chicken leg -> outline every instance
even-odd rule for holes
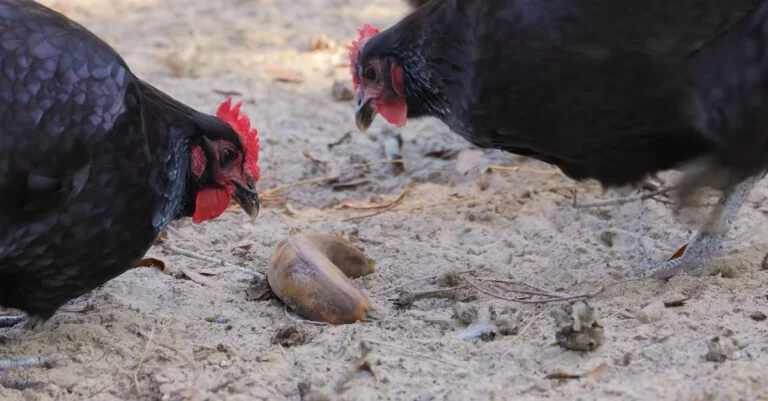
[[[55,359],[51,357],[31,357],[33,358],[15,359],[0,359],[0,386],[15,389],[23,389],[31,387],[37,384],[28,382],[8,379],[4,377],[7,372],[11,370],[26,367],[47,365]],[[20,315],[5,315],[0,317],[0,328],[9,328],[25,321],[25,317]],[[2,340],[2,332],[0,332],[0,340]],[[38,319],[32,319],[36,321]]]
[[[699,275],[710,261],[723,255],[722,244],[731,222],[735,218],[744,202],[757,182],[761,179],[762,175],[755,175],[743,181],[724,193],[711,213],[703,227],[698,231],[690,241],[682,255],[678,258],[648,267],[642,276],[660,279],[666,279],[683,272]]]

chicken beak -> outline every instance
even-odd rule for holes
[[[356,124],[361,133],[365,133],[372,123],[377,113],[374,107],[372,106],[370,98],[365,99],[362,91],[359,91],[356,96],[356,107],[355,114]]]
[[[235,186],[234,199],[247,214],[253,219],[254,219],[258,216],[260,208],[260,203],[258,195],[255,189],[255,185],[252,180],[248,179],[247,187],[237,181],[233,181]]]

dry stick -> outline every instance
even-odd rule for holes
[[[543,315],[548,312],[552,309],[551,305],[543,310],[528,322],[512,340],[513,342],[519,339],[532,327],[533,323],[543,316]]]
[[[408,210],[411,212],[421,211],[425,209],[439,206],[443,206],[447,205],[456,204],[472,201],[477,199],[474,197],[466,197],[462,198],[445,201],[442,201],[429,203],[419,206],[414,207]]]
[[[171,252],[184,256],[202,261],[211,263],[231,268],[256,277],[262,278],[264,277],[264,273],[235,265],[224,260],[204,255],[169,244],[163,244],[162,247]]]
[[[548,169],[550,170],[535,169],[517,166],[507,166],[493,165],[489,167],[490,171],[511,173],[514,172],[525,172],[541,174],[551,174],[553,175],[562,174],[561,169]]]
[[[609,206],[616,206],[643,200],[668,193],[678,188],[678,186],[669,186],[661,189],[643,194],[637,195],[594,202],[580,203],[574,203],[573,208],[587,208]]]
[[[598,290],[591,293],[580,294],[558,297],[542,300],[531,300],[519,298],[510,298],[495,294],[482,288],[471,280],[467,279],[468,284],[477,290],[489,296],[503,300],[527,304],[539,304],[572,300],[588,298],[592,297],[602,292],[603,288],[602,285]]]
[[[532,289],[537,292],[527,292],[524,290],[509,290],[515,292],[531,295],[554,296],[555,297],[571,296],[568,294],[558,292],[554,292],[541,287],[539,287],[527,282],[522,282],[513,280],[493,278],[491,277],[482,277],[475,280],[509,284],[522,285],[528,287]]]
[[[298,181],[293,183],[281,184],[275,187],[265,191],[259,195],[261,197],[267,197],[273,194],[284,190],[293,187],[298,186],[315,184],[324,182],[335,177],[326,175],[327,176],[316,177]]]
[[[405,198],[413,187],[415,185],[411,184],[405,188],[400,196],[394,201],[387,206],[375,212],[363,215],[346,218],[341,220],[345,222],[368,218],[376,216],[385,212],[392,209],[400,204]]]
[[[435,280],[444,275],[449,274],[455,274],[459,275],[469,273],[476,271],[476,269],[467,269],[453,272],[447,272],[442,274],[426,276],[415,279],[402,284],[380,292],[371,295],[374,296],[378,296],[385,295],[390,293],[401,289],[405,287],[422,281]]]
[[[469,287],[468,285],[464,284],[448,288],[435,290],[430,290],[415,292],[404,292],[396,301],[397,305],[401,307],[407,307],[420,300],[430,298],[445,298],[450,299],[456,295],[458,290],[464,289]]]
[[[155,326],[150,333],[144,348],[138,362],[137,366],[132,375],[135,387],[137,394],[140,394],[140,390],[138,378],[138,374],[141,368],[146,357],[154,335],[155,331]]]
[[[393,349],[407,354],[411,356],[416,356],[426,358],[440,362],[449,365],[456,367],[462,367],[462,365],[456,361],[452,361],[433,356],[428,354],[419,352],[392,344],[384,342],[374,340],[366,339],[365,342],[379,345]]]
[[[404,163],[404,159],[400,158],[396,159],[385,159],[375,160],[367,162],[354,164],[349,165],[349,167],[355,168],[371,166],[371,165],[382,164],[397,164]]]

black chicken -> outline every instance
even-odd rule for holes
[[[233,197],[252,218],[258,214],[259,202],[254,186],[259,177],[258,138],[247,117],[239,115],[239,104],[232,108],[229,100],[218,109],[218,118],[195,111],[134,76],[121,57],[94,34],[57,12],[29,0],[0,0],[0,194],[0,306],[19,309],[26,312],[31,323],[47,320],[62,304],[99,286],[134,266],[171,220],[191,216],[195,224],[221,215]]]
[[[695,235],[682,257],[647,269],[646,275],[665,279],[682,271],[700,272],[710,258],[718,256],[727,227],[768,165],[768,0],[563,0],[541,1],[515,0],[410,0],[418,9],[382,33],[369,25],[360,30],[360,38],[350,46],[350,60],[357,101],[356,120],[361,131],[366,131],[377,113],[396,126],[403,126],[409,118],[435,116],[473,144],[529,156],[558,166],[567,175],[577,180],[595,179],[607,187],[635,184],[658,171],[677,168],[687,171],[679,185],[680,197],[686,200],[696,189],[708,186],[724,191],[707,224]]]

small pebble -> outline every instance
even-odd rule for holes
[[[216,323],[221,324],[225,324],[230,322],[231,320],[231,318],[226,316],[219,316],[215,321]]]
[[[495,323],[497,327],[500,334],[505,335],[516,335],[519,331],[518,322],[515,317],[508,314],[504,314],[499,316],[495,319]]]
[[[750,318],[755,321],[765,321],[767,317],[766,316],[763,312],[759,311],[755,311],[750,314]]]
[[[556,340],[558,345],[566,349],[580,351],[593,351],[605,341],[604,329],[598,319],[597,311],[591,307],[584,301],[579,301],[562,309],[556,310],[553,314],[556,326]]]
[[[708,353],[705,355],[705,359],[712,362],[723,362],[729,359],[738,359],[740,356],[740,349],[736,340],[730,337],[724,336],[713,337],[707,344],[708,348]]]
[[[478,308],[474,305],[469,304],[461,302],[454,303],[453,310],[454,316],[461,322],[466,325],[471,324],[477,320],[478,316]]]
[[[349,101],[354,99],[355,95],[348,81],[337,80],[333,83],[332,90],[332,95],[335,101]]]
[[[666,313],[666,309],[662,300],[656,300],[647,305],[641,309],[637,316],[638,320],[646,324],[661,321]]]

